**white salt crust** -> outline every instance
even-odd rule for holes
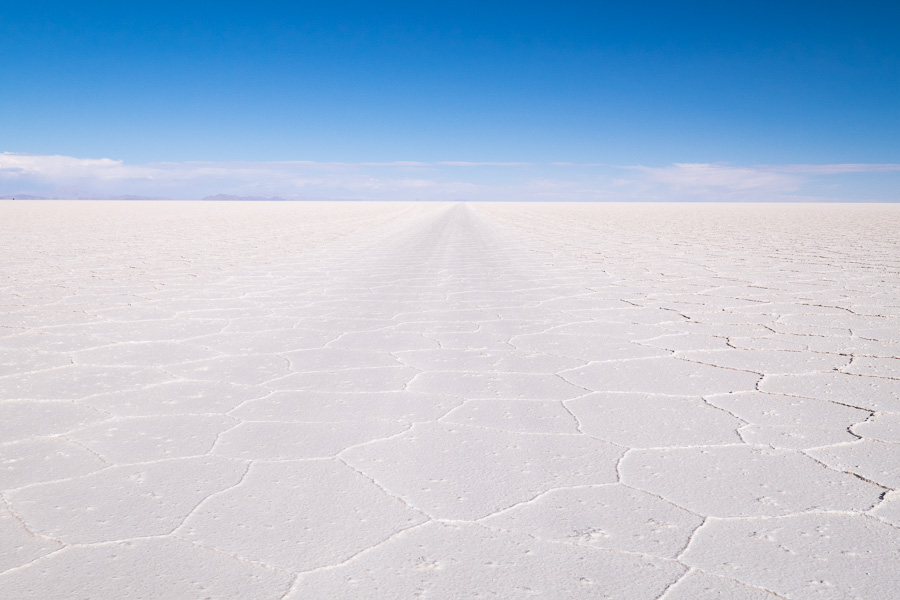
[[[868,205],[0,202],[0,595],[12,598],[292,598],[599,598],[665,600],[894,597],[900,582],[900,206]]]

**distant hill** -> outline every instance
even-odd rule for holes
[[[288,199],[276,196],[271,197],[251,196],[242,196],[226,194],[218,194],[216,195],[203,197],[202,201],[289,201]]]

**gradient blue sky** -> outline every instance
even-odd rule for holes
[[[797,199],[900,200],[900,7],[889,2],[723,2],[467,3],[298,2],[292,8],[269,2],[35,2],[3,5],[0,16],[0,192],[129,194],[195,197],[221,192],[317,197],[459,199]]]

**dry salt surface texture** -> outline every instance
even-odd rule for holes
[[[19,599],[251,598],[255,599],[406,598],[819,599],[895,599],[900,584],[900,205],[703,205],[5,202],[0,208],[0,597]]]

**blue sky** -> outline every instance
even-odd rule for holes
[[[192,198],[217,193],[346,198],[649,200],[683,199],[764,200],[900,200],[900,37],[896,32],[900,9],[890,3],[808,2],[775,3],[667,2],[450,3],[300,2],[289,8],[272,2],[96,2],[26,2],[0,8],[0,193],[137,194]]]

